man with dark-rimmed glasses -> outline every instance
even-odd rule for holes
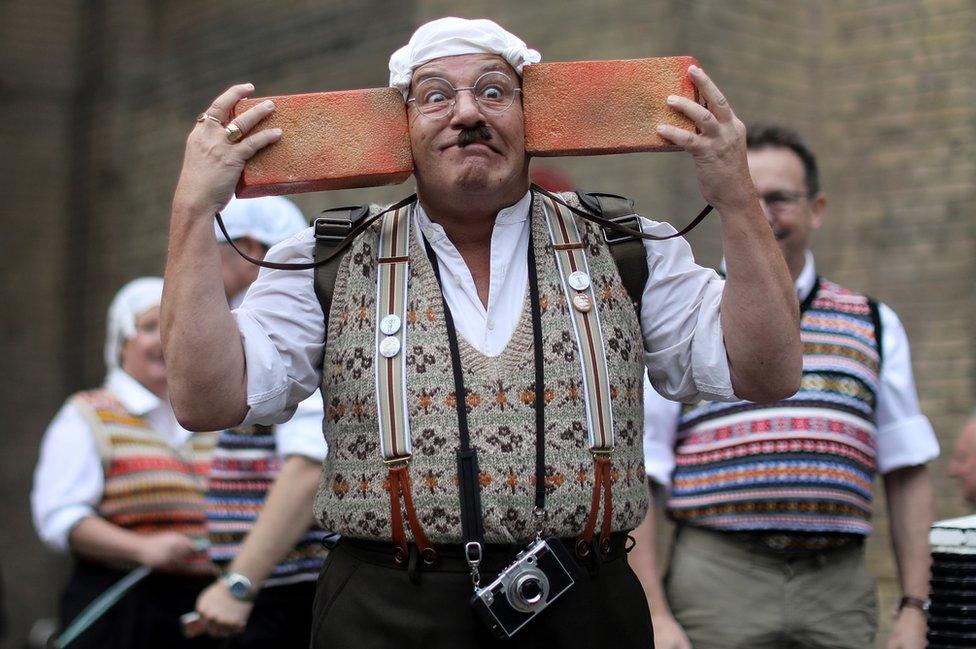
[[[697,123],[697,132],[662,125],[660,134],[693,154],[702,195],[720,213],[729,265],[728,280],[696,265],[685,240],[643,241],[648,274],[639,314],[627,296],[602,231],[583,217],[575,194],[551,196],[530,188],[519,87],[523,66],[539,62],[539,53],[491,21],[447,18],[424,24],[390,60],[391,84],[404,94],[418,196],[376,215],[382,220],[352,241],[339,266],[327,325],[311,271],[264,270],[241,307],[231,314],[219,289],[211,217],[225,205],[249,156],[281,137],[281,130],[251,131],[275,106],[263,102],[227,123],[232,105],[254,91],[250,85],[234,86],[216,99],[191,133],[173,208],[164,333],[176,412],[190,428],[213,428],[279,421],[321,384],[330,452],[315,505],[320,522],[343,535],[319,581],[314,611],[313,647],[488,647],[496,641],[471,609],[473,586],[490,584],[530,543],[546,540],[541,556],[574,555],[583,569],[566,593],[550,601],[550,585],[566,583],[556,571],[547,582],[528,567],[511,591],[479,599],[482,607],[501,606],[517,623],[509,647],[647,647],[653,634],[643,594],[624,558],[628,531],[641,520],[648,503],[641,458],[641,380],[648,371],[658,389],[677,399],[780,399],[795,391],[800,369],[796,297],[747,173],[743,125],[713,82],[696,66],[688,71],[710,108],[675,96],[668,103]],[[311,229],[269,251],[267,259],[279,262],[310,261],[316,240]],[[645,234],[672,235],[670,225],[639,219]],[[523,608],[542,612],[521,627]]]
[[[647,473],[653,482],[670,489],[666,512],[677,523],[672,560],[662,589],[654,559],[654,517],[652,511],[636,532],[638,543],[630,558],[643,583],[652,612],[658,649],[763,648],[817,647],[835,649],[872,647],[877,625],[875,582],[865,567],[863,538],[871,533],[873,475],[882,474],[902,597],[887,647],[910,649],[925,647],[925,608],[929,587],[928,531],[933,517],[932,487],[925,465],[940,452],[931,425],[919,409],[905,331],[891,308],[817,275],[810,246],[812,233],[823,223],[827,206],[813,152],[794,131],[775,125],[753,125],[748,130],[748,165],[764,211],[794,280],[801,307],[804,371],[799,392],[783,402],[770,404],[702,402],[682,407],[651,394],[645,416],[659,425],[646,429]]]

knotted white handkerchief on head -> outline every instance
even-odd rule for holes
[[[523,66],[538,63],[542,57],[538,51],[531,49],[519,38],[489,19],[466,19],[454,17],[445,17],[425,23],[414,32],[408,44],[395,51],[390,59],[390,86],[398,88],[406,99],[408,94],[413,71],[420,66],[435,59],[451,56],[485,53],[501,56],[521,75]]]

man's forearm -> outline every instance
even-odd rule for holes
[[[799,312],[796,294],[787,266],[757,200],[749,200],[725,208],[722,214],[723,246],[726,263],[727,279],[722,301],[722,327],[731,370],[733,389],[740,398],[761,402],[777,401],[792,395],[798,390],[802,364],[802,350],[799,333]]]
[[[162,338],[167,367],[169,392],[177,417],[185,427],[195,430],[213,430],[235,426],[242,421],[246,413],[246,378],[243,348],[239,333],[225,297],[220,266],[220,255],[212,229],[212,215],[197,214],[192,207],[174,204],[162,304]]]
[[[903,594],[923,598],[929,594],[930,559],[929,532],[934,518],[933,487],[925,465],[897,469],[885,475],[884,480],[889,513],[892,542]]]
[[[284,463],[268,495],[263,508],[254,526],[248,535],[239,553],[229,567],[231,571],[242,573],[249,578],[255,588],[259,588],[261,584],[271,573],[275,565],[284,558],[313,522],[313,503],[321,472],[321,464],[302,456],[290,456]]]

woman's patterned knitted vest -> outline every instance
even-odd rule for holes
[[[204,516],[204,494],[211,455],[216,439],[216,433],[194,433],[181,448],[176,449],[143,418],[130,414],[111,393],[104,389],[79,393],[71,398],[72,405],[78,409],[90,424],[101,457],[104,473],[103,497],[97,508],[99,515],[110,523],[138,533],[147,534],[170,531],[184,534],[195,539],[206,539]],[[211,570],[209,562],[199,555],[191,569]]]
[[[876,441],[875,409],[880,367],[878,318],[875,304],[866,297],[820,278],[801,316],[801,334],[804,350],[804,365],[801,386],[795,396],[776,404],[702,402],[684,409],[679,426],[673,487],[668,506],[672,519],[712,529],[870,534]]]
[[[269,491],[280,471],[281,463],[273,427],[256,425],[245,428],[222,431],[219,435],[211,462],[206,501],[206,520],[210,543],[208,553],[212,562],[219,568],[223,568],[238,555],[246,537],[253,527],[263,507]],[[315,524],[302,536],[263,584],[264,588],[317,579],[327,553],[321,542],[326,533]]]
[[[376,228],[359,237],[343,260],[336,285],[323,368],[323,391],[326,407],[324,428],[330,450],[315,505],[322,527],[353,537],[390,540],[390,497],[385,484],[387,473],[378,448],[373,366],[375,325]],[[534,535],[535,433],[533,339],[527,290],[520,322],[503,352],[495,358],[483,356],[459,336],[473,448],[478,451],[486,541],[523,543]],[[408,404],[414,451],[410,466],[412,496],[423,528],[433,543],[461,542],[460,509],[455,452],[459,442],[452,371],[440,289],[430,263],[412,231],[406,343]],[[580,361],[539,198],[534,199],[531,218],[539,282],[545,364],[546,480],[546,534],[573,538],[583,530],[593,489],[594,469],[587,442]],[[599,229],[579,219],[605,338],[617,443],[613,458],[613,530],[631,529],[640,522],[648,505],[642,454],[642,420],[643,340],[636,316]]]

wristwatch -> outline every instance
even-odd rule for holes
[[[256,593],[249,578],[242,574],[235,572],[227,572],[221,577],[228,587],[230,594],[236,599],[243,602],[251,602],[256,598]]]
[[[924,613],[927,613],[930,607],[930,600],[926,598],[922,598],[906,595],[900,599],[897,611],[899,612],[906,607],[911,607],[916,608]]]

